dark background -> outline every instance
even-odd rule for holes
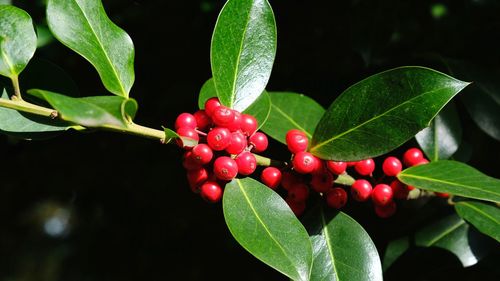
[[[234,241],[225,225],[220,204],[209,205],[188,190],[178,148],[131,136],[105,132],[89,133],[68,132],[54,139],[37,141],[21,141],[5,136],[0,137],[1,176],[0,188],[0,280],[287,280],[282,275],[252,257]],[[309,95],[326,107],[348,86],[374,73],[401,65],[422,65],[447,71],[435,56],[466,60],[487,69],[499,70],[500,2],[484,0],[416,1],[331,1],[271,0],[278,26],[278,51],[268,90],[291,90]],[[105,7],[112,20],[128,32],[134,41],[136,52],[136,81],[131,94],[140,104],[137,123],[160,129],[160,125],[172,127],[176,116],[182,112],[195,112],[199,88],[211,76],[209,55],[211,33],[223,0],[154,1],[103,0]],[[389,270],[386,280],[500,280],[498,246],[494,251],[477,265],[464,269],[452,254],[439,249],[413,249]],[[37,50],[36,57],[50,60],[64,69],[75,81],[82,95],[97,95],[105,93],[98,76],[89,63],[56,41]],[[424,222],[408,223],[420,209],[404,210],[386,221],[376,218],[372,211],[352,207],[347,210],[367,229],[382,255],[388,241],[406,234]],[[458,103],[464,130],[464,139],[472,153],[469,163],[490,175],[500,177],[498,162],[500,151],[498,142],[490,138],[471,121],[462,105]],[[37,24],[44,25],[44,8],[40,1],[13,1],[31,14]],[[435,202],[433,220],[449,212],[451,208]],[[434,13],[437,4],[445,8],[445,14]],[[273,143],[268,155],[282,151]]]

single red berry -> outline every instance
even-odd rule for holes
[[[319,193],[324,193],[330,190],[333,184],[334,178],[332,174],[328,172],[313,174],[312,179],[310,183],[312,189]]]
[[[375,169],[375,163],[372,158],[363,160],[357,162],[354,167],[357,173],[361,175],[366,176],[371,175]]]
[[[192,155],[192,151],[186,151],[183,156],[182,163],[183,167],[187,170],[194,170],[202,168],[202,165],[196,161],[195,160]]]
[[[198,110],[193,115],[196,121],[197,127],[198,129],[203,131],[207,129],[209,129],[208,128],[212,122],[211,118],[206,114],[205,110]]]
[[[212,97],[205,102],[205,111],[208,116],[211,117],[214,111],[217,107],[221,106],[221,104],[218,98],[216,97]]]
[[[395,157],[391,156],[385,159],[382,165],[382,168],[385,175],[393,177],[400,173],[402,169],[402,165],[399,159]]]
[[[220,106],[216,108],[215,108],[213,112],[211,117],[214,124],[220,127],[225,127],[233,122],[234,118],[234,111],[231,109],[225,106]]]
[[[205,168],[200,168],[195,170],[191,170],[187,172],[187,176],[188,182],[190,187],[193,192],[197,193],[200,191],[199,189],[202,184],[206,181],[208,180],[208,173]]]
[[[237,164],[238,168],[238,173],[246,176],[252,174],[255,170],[257,166],[256,160],[255,156],[251,153],[246,151],[238,155],[235,160]]]
[[[181,127],[185,127],[194,129],[197,127],[197,123],[195,118],[192,114],[188,113],[181,113],[176,119],[175,124],[175,128],[176,130]]]
[[[297,174],[293,172],[284,172],[282,175],[281,186],[286,190],[290,190],[294,183],[304,183],[303,179]]]
[[[177,129],[176,132],[179,136],[188,138],[193,140],[197,142],[199,141],[199,137],[195,129],[187,127],[181,127]],[[192,145],[187,145],[189,144],[183,142],[182,138],[178,138],[177,140],[177,144],[181,147],[188,150],[192,148],[194,146]]]
[[[435,195],[442,198],[449,198],[449,194],[447,193],[438,192],[434,192]]]
[[[316,164],[311,174],[324,174],[329,173],[326,167],[325,162],[325,161],[318,158],[315,159],[317,160],[315,164]]]
[[[267,137],[264,133],[260,132],[255,132],[249,139],[249,143],[254,146],[253,147],[252,151],[259,153],[264,151],[267,149],[268,145],[268,141]]]
[[[347,165],[347,163],[346,162],[328,161],[326,163],[328,170],[334,174],[338,175],[342,174],[346,171]]]
[[[288,205],[292,211],[297,217],[302,215],[306,208],[306,204],[305,201],[295,201],[293,198],[287,197],[285,201]]]
[[[201,186],[200,190],[200,194],[202,198],[208,202],[213,203],[215,203],[221,200],[223,192],[222,188],[217,182],[207,181]]]
[[[308,143],[308,139],[305,133],[301,131],[296,129],[292,129],[287,132],[286,136],[286,140],[287,146],[290,152],[294,154],[295,154],[299,152],[305,152],[307,149]]]
[[[210,147],[211,148],[216,151],[220,151],[225,149],[230,145],[231,141],[231,134],[227,128],[226,128],[217,127],[213,129],[207,134],[207,142]]]
[[[409,192],[408,186],[396,179],[391,182],[390,186],[393,192],[393,197],[397,199],[407,199]]]
[[[311,173],[316,167],[317,169],[317,161],[319,161],[316,157],[311,154],[307,152],[300,152],[296,154],[295,155],[292,161],[293,167],[295,171],[302,174],[306,174]]]
[[[230,154],[239,154],[244,151],[244,150],[247,146],[247,139],[242,133],[238,132],[234,132],[232,133],[231,134],[231,138],[230,145],[224,150]]]
[[[228,181],[231,180],[236,177],[236,176],[238,172],[238,166],[236,162],[232,159],[229,157],[225,156],[221,156],[216,159],[213,166],[215,176],[219,179]]]
[[[386,218],[390,217],[395,214],[397,207],[395,202],[394,201],[390,201],[389,203],[384,206],[374,205],[375,212],[378,217],[382,218]]]
[[[403,161],[405,165],[409,167],[413,166],[425,158],[424,157],[423,153],[420,149],[416,148],[410,148],[404,153],[403,157]]]
[[[192,157],[194,160],[196,162],[203,165],[208,163],[212,160],[213,154],[213,152],[211,148],[206,144],[201,143],[193,147],[192,152]]]
[[[389,185],[385,184],[377,184],[373,189],[371,196],[372,200],[375,205],[384,206],[391,202],[393,198],[393,191],[391,187]]]
[[[252,136],[257,130],[258,126],[258,123],[256,119],[251,115],[245,114],[241,114],[241,122],[240,127],[241,125],[241,130],[244,134],[248,136]]]
[[[326,194],[326,199],[327,205],[333,208],[338,209],[344,207],[347,202],[347,194],[344,189],[340,188],[341,187],[337,187],[332,189]]]
[[[428,164],[429,162],[428,160],[424,158],[424,159],[421,160],[414,164],[413,166],[424,165],[424,164]]]
[[[290,198],[296,201],[305,201],[308,199],[309,195],[309,189],[307,185],[303,183],[298,182],[293,184],[288,191],[288,198]]]
[[[228,128],[231,132],[239,131],[241,128],[242,118],[241,113],[235,110],[233,110],[234,115],[233,119],[229,124],[224,127]]]
[[[274,167],[267,167],[262,171],[261,176],[261,181],[266,185],[272,189],[276,189],[280,183],[282,178],[282,174],[280,170]]]
[[[361,202],[365,201],[369,198],[370,198],[372,191],[372,185],[366,180],[362,179],[358,179],[352,184],[351,189],[351,194],[354,200]]]

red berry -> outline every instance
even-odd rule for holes
[[[288,197],[285,201],[289,206],[292,211],[296,216],[300,216],[305,211],[306,205],[305,201],[296,201],[292,198]]]
[[[286,190],[290,190],[295,183],[303,183],[303,179],[298,175],[292,172],[284,172],[282,175],[281,186]]]
[[[309,195],[309,189],[307,185],[303,183],[298,182],[293,184],[288,191],[288,198],[290,198],[296,201],[305,201],[308,199]]]
[[[238,172],[238,166],[235,160],[234,160],[229,157],[225,156],[221,156],[216,159],[213,166],[215,176],[219,179],[228,181],[234,179],[236,176]]]
[[[234,111],[231,109],[222,105],[218,107],[213,110],[211,118],[214,123],[214,124],[220,127],[225,127],[233,122],[234,118]]]
[[[198,140],[199,142],[199,137],[195,129],[187,127],[181,127],[177,129],[176,132],[179,136],[188,138],[193,140],[197,142]],[[191,149],[193,146],[185,144],[184,143],[181,137],[178,139],[177,140],[177,144],[181,147],[185,148],[186,149]]]
[[[196,162],[203,165],[208,163],[212,160],[213,154],[212,149],[206,144],[199,144],[195,146],[194,146],[192,150],[192,156],[191,156],[194,160]]]
[[[255,132],[249,139],[249,143],[254,146],[252,150],[253,151],[258,153],[262,152],[266,150],[268,146],[268,141],[267,136],[263,133],[259,132]]]
[[[406,166],[413,166],[419,162],[423,159],[424,159],[424,156],[421,150],[417,148],[410,148],[404,153],[403,157],[403,161]]]
[[[380,217],[381,218],[387,218],[393,215],[396,211],[397,207],[395,202],[394,201],[390,201],[387,205],[384,206],[374,205],[376,215]]]
[[[234,115],[233,120],[225,127],[227,128],[232,132],[238,131],[241,129],[241,125],[242,121],[241,113],[235,110],[233,110]]]
[[[237,156],[235,160],[237,164],[238,168],[238,173],[246,176],[252,174],[255,170],[257,166],[255,157],[252,153],[248,152],[243,152]]]
[[[213,129],[207,134],[207,142],[210,147],[211,148],[216,151],[220,151],[225,149],[230,145],[231,141],[231,134],[227,128],[226,128],[217,127]]]
[[[247,140],[245,136],[242,133],[238,132],[234,132],[232,133],[231,134],[231,138],[230,145],[226,148],[226,152],[230,154],[240,154],[247,146]]]
[[[208,116],[211,117],[214,111],[217,107],[221,106],[221,104],[218,98],[216,97],[212,97],[205,102],[205,111]]]
[[[294,154],[306,151],[308,144],[308,139],[305,133],[299,130],[293,129],[287,132],[286,136],[286,140],[287,146],[290,152]]]
[[[328,172],[323,172],[325,173],[321,173],[313,174],[312,179],[310,184],[311,184],[312,189],[319,193],[324,193],[328,191],[329,191],[333,184],[334,179],[332,174]]]
[[[393,197],[397,199],[407,199],[409,192],[407,185],[403,184],[403,183],[396,179],[391,182],[390,186],[393,192]]]
[[[215,182],[207,181],[201,186],[200,190],[200,194],[203,199],[211,203],[215,203],[221,200],[223,192],[222,188],[219,184]]]
[[[435,195],[442,198],[449,198],[449,194],[447,193],[438,192],[434,192]]]
[[[246,135],[248,136],[252,136],[256,131],[257,130],[258,124],[257,120],[251,115],[245,114],[241,114],[241,124],[240,124],[242,132]]]
[[[375,205],[384,206],[391,202],[393,198],[393,191],[391,187],[389,185],[385,184],[377,184],[373,189],[371,196],[372,200]]]
[[[327,205],[333,208],[338,209],[344,207],[347,201],[347,194],[344,189],[338,187],[330,190],[326,195],[326,199]]]
[[[296,154],[295,155],[292,161],[293,167],[295,171],[302,174],[306,174],[310,173],[317,167],[317,163],[318,159],[311,154],[307,152],[300,152]]]
[[[176,130],[181,127],[185,127],[194,129],[197,127],[197,123],[195,118],[192,114],[188,113],[181,113],[177,118],[175,122],[175,128]]]
[[[327,161],[326,163],[328,170],[334,174],[338,175],[342,174],[346,171],[347,165],[347,163],[345,162]]]
[[[399,159],[395,157],[391,156],[385,159],[382,165],[382,168],[385,175],[393,177],[400,173],[402,169],[402,165]]]
[[[280,170],[274,167],[267,167],[262,171],[261,176],[261,181],[266,185],[272,189],[276,189],[277,187],[280,183],[282,178],[282,174]]]
[[[372,158],[363,160],[357,162],[354,167],[357,173],[361,175],[366,176],[371,175],[375,169],[375,164]]]
[[[206,181],[208,180],[208,173],[205,168],[200,168],[195,170],[191,170],[187,172],[187,176],[188,182],[190,187],[193,192],[197,193],[200,191],[199,189],[202,184]]]
[[[424,159],[421,160],[414,164],[413,166],[424,165],[424,164],[428,164],[429,162],[428,160],[424,158]]]
[[[182,164],[185,169],[188,170],[194,170],[199,169],[203,166],[200,163],[196,162],[192,156],[192,151],[186,151],[183,156]]]
[[[365,201],[371,196],[372,190],[372,185],[366,180],[362,179],[358,179],[352,184],[351,189],[351,194],[354,200],[361,202]]]
[[[203,131],[207,129],[212,122],[211,118],[206,114],[205,110],[198,110],[193,115],[196,121],[197,127],[198,129]]]

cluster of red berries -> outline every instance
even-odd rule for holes
[[[187,113],[180,113],[175,122],[175,128],[178,135],[196,141],[197,144],[193,146],[183,142],[181,137],[177,144],[185,149],[182,162],[183,166],[187,171],[187,178],[192,191],[198,193],[206,200],[210,202],[216,202],[221,199],[224,185],[238,175],[246,176],[252,174],[258,165],[253,152],[259,153],[265,151],[268,145],[267,136],[261,132],[257,132],[258,122],[253,116],[241,113],[222,105],[217,98],[211,98],[206,101],[204,110],[199,110],[193,114]]]

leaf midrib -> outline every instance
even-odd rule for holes
[[[444,89],[451,88],[449,87],[443,87],[431,91],[425,92],[421,94],[411,98],[401,103],[396,106],[389,109],[381,114],[377,115],[358,125],[339,134],[318,144],[317,144],[313,147],[312,147],[310,151],[314,151],[330,142],[334,141],[334,140],[342,137],[366,125],[367,124],[372,122],[386,115],[404,105],[411,102],[416,99],[435,92],[440,91]]]
[[[497,219],[492,216],[491,216],[482,210],[471,204],[466,202],[461,202],[457,204],[460,205],[462,205],[470,208],[479,213],[490,220],[497,224],[497,225],[500,224],[500,222],[496,220]]]
[[[14,69],[12,63],[2,47],[5,41],[4,37],[0,36],[0,48],[1,54],[12,75],[16,76],[18,74],[16,74]]]
[[[115,77],[118,82],[121,92],[126,98],[128,95],[127,91],[124,88],[121,82],[120,76],[119,76],[117,71],[108,54],[103,46],[103,45],[93,27],[90,23],[90,19],[89,18],[83,9],[76,0],[73,0],[73,1],[79,9],[87,21],[85,22],[89,27],[98,43],[106,59],[110,65],[112,70]]]
[[[428,247],[431,246],[432,246],[439,241],[449,234],[457,229],[461,226],[465,224],[465,221],[461,219],[459,219],[461,220],[447,230],[437,236],[424,246]]]
[[[338,272],[336,266],[336,262],[334,257],[333,248],[328,238],[329,236],[329,231],[328,231],[323,209],[321,209],[321,218],[323,229],[324,236],[330,256],[334,272],[335,276],[335,280],[340,280],[338,274]]]
[[[295,268],[294,263],[289,257],[286,252],[285,250],[272,234],[266,226],[258,214],[256,210],[250,200],[247,193],[245,191],[242,184],[241,184],[240,180],[236,179],[235,181],[237,182],[238,186],[251,209],[258,221],[262,226],[268,235],[275,243],[278,247],[283,253],[292,266],[292,268]],[[297,276],[301,277],[301,273],[297,271]]]
[[[273,104],[271,100],[271,107],[276,109],[276,111],[282,115],[293,125],[297,128],[299,129],[307,135],[309,139],[313,137],[312,136],[306,129],[301,126],[293,119],[289,115],[284,112],[278,107]]]

